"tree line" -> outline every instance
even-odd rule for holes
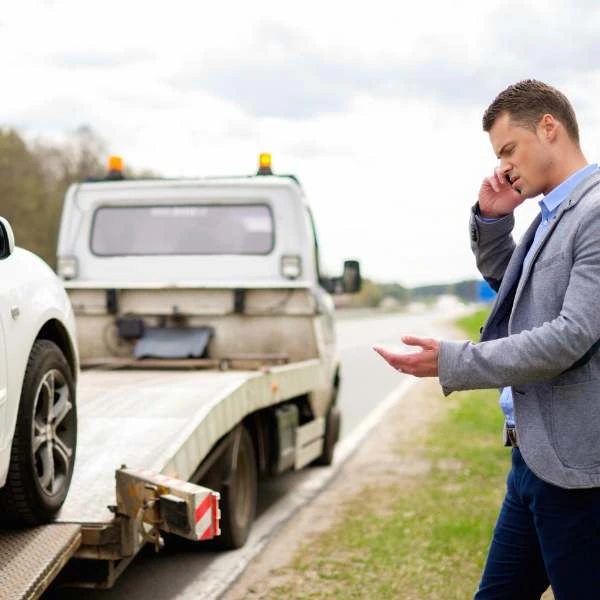
[[[431,302],[444,295],[452,295],[466,302],[474,302],[479,301],[480,280],[465,280],[453,283],[441,284],[434,284],[409,288],[403,286],[397,283],[380,283],[364,278],[361,291],[355,295],[349,296],[341,303],[346,306],[357,307],[376,307],[391,308],[404,306],[411,302]]]
[[[103,159],[106,153],[106,146],[102,139],[87,127],[81,127],[59,144],[37,141],[28,143],[15,129],[0,129],[0,214],[9,220],[14,231],[17,244],[36,253],[54,267],[55,260],[57,235],[64,194],[71,183],[90,177],[99,177],[104,170]]]
[[[40,256],[51,266],[55,267],[57,236],[64,195],[70,184],[92,178],[103,178],[106,172],[107,143],[88,126],[82,126],[65,137],[62,142],[51,143],[46,141],[27,141],[14,129],[0,128],[0,215],[8,219],[13,229],[17,245],[32,251]],[[126,174],[131,177],[153,174],[149,172],[136,172],[126,169]]]

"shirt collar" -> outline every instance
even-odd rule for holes
[[[557,210],[560,205],[570,194],[579,183],[598,168],[598,164],[590,164],[577,171],[556,187],[539,201],[539,205],[542,213],[542,219],[546,220]]]

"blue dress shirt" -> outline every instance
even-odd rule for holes
[[[524,267],[530,261],[531,257],[550,221],[554,218],[560,207],[578,184],[592,173],[598,169],[598,164],[590,164],[576,172],[556,187],[539,202],[542,219],[535,233],[533,241],[527,254],[524,259]],[[501,389],[501,393],[499,403],[505,415],[506,424],[510,426],[515,426],[512,387],[508,386]],[[479,215],[478,219],[485,222],[489,222],[498,220],[481,217]]]

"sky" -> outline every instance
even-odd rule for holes
[[[104,139],[110,153],[118,154],[134,169],[150,169],[166,176],[203,176],[253,173],[260,152],[272,152],[274,172],[296,174],[302,182],[315,216],[325,269],[339,275],[344,258],[359,259],[363,275],[371,279],[411,286],[479,277],[469,247],[467,219],[483,178],[498,164],[480,121],[484,110],[503,88],[524,78],[537,78],[556,86],[570,98],[578,116],[583,151],[590,163],[600,160],[600,3],[525,0],[432,2],[315,0],[289,1],[122,0],[93,3],[70,0],[0,0],[0,127],[13,127],[29,140],[59,141],[84,124]],[[538,210],[536,199],[529,199],[517,211],[516,236],[521,235]]]

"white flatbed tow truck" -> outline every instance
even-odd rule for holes
[[[346,261],[343,277],[328,279],[319,274],[317,238],[302,188],[294,177],[274,176],[263,158],[258,175],[246,177],[140,181],[122,179],[76,184],[66,194],[59,238],[58,267],[75,312],[82,369],[77,386],[78,434],[77,457],[69,494],[55,522],[31,530],[0,532],[0,598],[38,598],[55,578],[57,584],[82,587],[110,587],[147,542],[160,549],[163,531],[194,540],[212,540],[223,549],[239,547],[245,542],[254,517],[258,479],[310,464],[331,464],[341,418],[335,401],[341,377],[335,344],[330,293],[358,291],[361,283],[358,262]]]

